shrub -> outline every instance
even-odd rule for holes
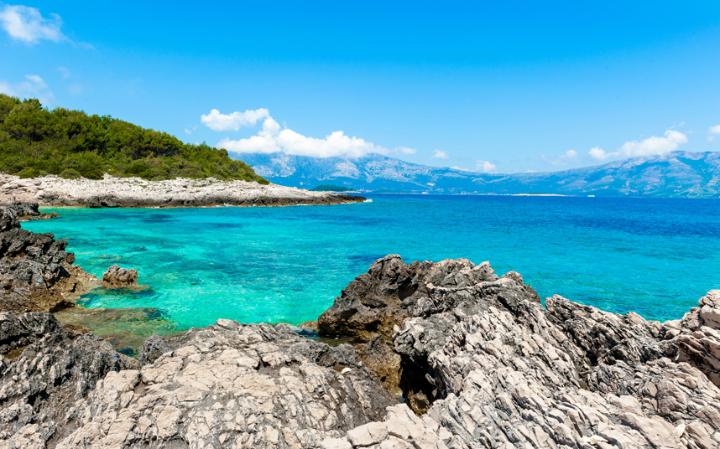
[[[231,159],[226,150],[213,148],[207,145],[189,145],[166,133],[142,128],[133,124],[106,116],[88,115],[82,112],[59,108],[52,110],[45,109],[37,99],[23,100],[0,94],[0,172],[27,177],[53,174],[68,178],[84,177],[98,180],[106,173],[116,176],[136,176],[148,179],[170,179],[178,177],[201,178],[213,177],[224,180],[245,180],[267,184],[266,180],[256,174],[251,167],[243,162]]]
[[[65,168],[59,175],[60,177],[68,179],[77,179],[82,177],[81,173],[76,170],[72,168]]]

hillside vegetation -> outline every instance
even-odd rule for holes
[[[67,178],[83,177],[98,180],[106,173],[116,176],[135,176],[155,180],[180,177],[193,178],[213,177],[225,180],[242,180],[268,183],[245,163],[230,159],[226,150],[213,148],[205,144],[197,145],[186,144],[169,134],[143,128],[127,122],[106,116],[90,115],[77,111],[60,108],[48,110],[36,99],[23,100],[0,94],[0,172],[25,177],[33,177],[51,174]]]

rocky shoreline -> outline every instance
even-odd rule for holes
[[[21,275],[3,291],[0,312],[0,448],[373,448],[715,448],[720,446],[720,291],[712,291],[681,319],[663,323],[647,321],[635,314],[617,315],[555,296],[543,303],[517,272],[498,276],[487,262],[477,266],[464,259],[407,264],[393,254],[376,261],[367,272],[353,281],[318,320],[319,339],[306,338],[306,333],[287,325],[246,325],[227,320],[177,335],[147,338],[137,359],[125,356],[100,337],[60,325],[52,313],[16,309],[30,289]],[[51,290],[57,277],[54,265],[71,262],[60,243],[19,233],[13,213],[1,207],[0,273],[9,273],[5,267],[32,263]],[[25,247],[33,250],[7,252],[13,234]],[[17,298],[6,302],[9,292]]]
[[[36,234],[20,228],[20,220],[39,219],[44,217],[38,210],[37,204],[17,204],[0,207],[0,292],[2,299],[0,310],[26,311],[51,311],[73,303],[76,298],[98,285],[97,279],[73,264],[74,255],[65,251],[67,241],[55,240],[51,234]]]
[[[150,181],[139,178],[120,178],[107,175],[101,180],[81,179],[65,179],[54,176],[26,179],[11,175],[0,174],[0,203],[38,203],[44,206],[113,207],[203,207],[228,205],[237,206],[268,206],[338,204],[360,202],[366,200],[358,196],[329,192],[317,192],[271,184],[265,185],[253,182],[239,181],[223,181],[212,179],[179,179],[156,181]]]

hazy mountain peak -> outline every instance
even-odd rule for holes
[[[256,169],[257,173],[277,183],[312,188],[321,184],[374,192],[453,194],[548,194],[618,196],[690,197],[720,197],[720,152],[699,152],[675,151],[662,155],[648,156],[609,162],[602,165],[545,173],[492,174],[426,166],[378,154],[370,154],[354,159],[337,157],[319,158],[282,154],[244,154],[241,158]]]

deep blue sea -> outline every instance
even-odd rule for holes
[[[69,249],[77,254],[77,264],[99,277],[111,263],[139,269],[141,283],[150,287],[147,291],[114,293],[97,291],[82,300],[86,307],[153,307],[161,309],[180,329],[207,325],[222,317],[245,322],[300,322],[315,319],[353,278],[364,272],[374,260],[388,253],[399,253],[408,261],[464,257],[478,263],[488,259],[499,274],[516,269],[544,298],[555,293],[614,312],[634,311],[650,319],[677,319],[710,289],[720,288],[720,202],[711,200],[570,198],[566,197],[519,197],[372,195],[369,203],[334,206],[306,206],[271,208],[129,209],[55,209],[61,218],[22,224],[25,228],[39,232],[50,232],[69,241]]]

